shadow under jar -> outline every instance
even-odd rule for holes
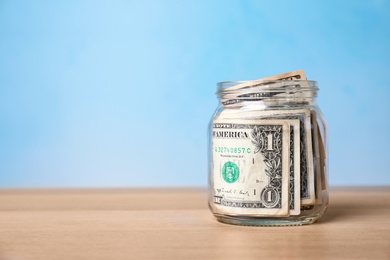
[[[316,81],[302,80],[275,80],[273,81],[231,81],[218,83],[217,95],[219,99],[219,104],[209,124],[208,158],[209,208],[218,221],[231,224],[265,226],[284,226],[310,224],[315,222],[326,210],[328,203],[328,178],[327,125],[324,117],[316,101],[317,93],[319,89]]]

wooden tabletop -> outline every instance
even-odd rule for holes
[[[256,227],[234,226],[217,222],[207,208],[206,190],[202,189],[90,189],[68,190],[0,190],[0,259],[187,259],[353,259],[390,259],[390,186],[380,188],[335,188],[331,190],[330,205],[325,216],[313,225],[293,227]]]

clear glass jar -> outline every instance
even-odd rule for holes
[[[328,203],[328,184],[327,125],[324,117],[316,101],[318,89],[316,81],[302,80],[274,80],[257,82],[251,81],[231,81],[218,83],[217,95],[220,101],[209,125],[209,161],[208,165],[209,177],[209,209],[220,222],[242,225],[275,226],[301,225],[314,223],[326,210]]]

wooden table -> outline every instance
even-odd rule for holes
[[[326,215],[315,224],[297,227],[249,227],[228,225],[217,222],[206,207],[206,190],[198,189],[96,189],[62,190],[0,190],[0,259],[188,259],[354,259],[390,259],[390,186],[380,188],[340,188],[331,190],[330,205]]]

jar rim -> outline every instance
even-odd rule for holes
[[[279,90],[283,88],[290,87],[298,88],[301,90],[317,91],[319,90],[317,81],[313,80],[305,80],[300,79],[296,80],[236,80],[217,82],[217,93],[228,91],[228,92],[232,91],[236,92],[236,91],[252,89],[263,90],[267,91],[272,90]],[[243,87],[236,88],[239,85],[243,85]]]

